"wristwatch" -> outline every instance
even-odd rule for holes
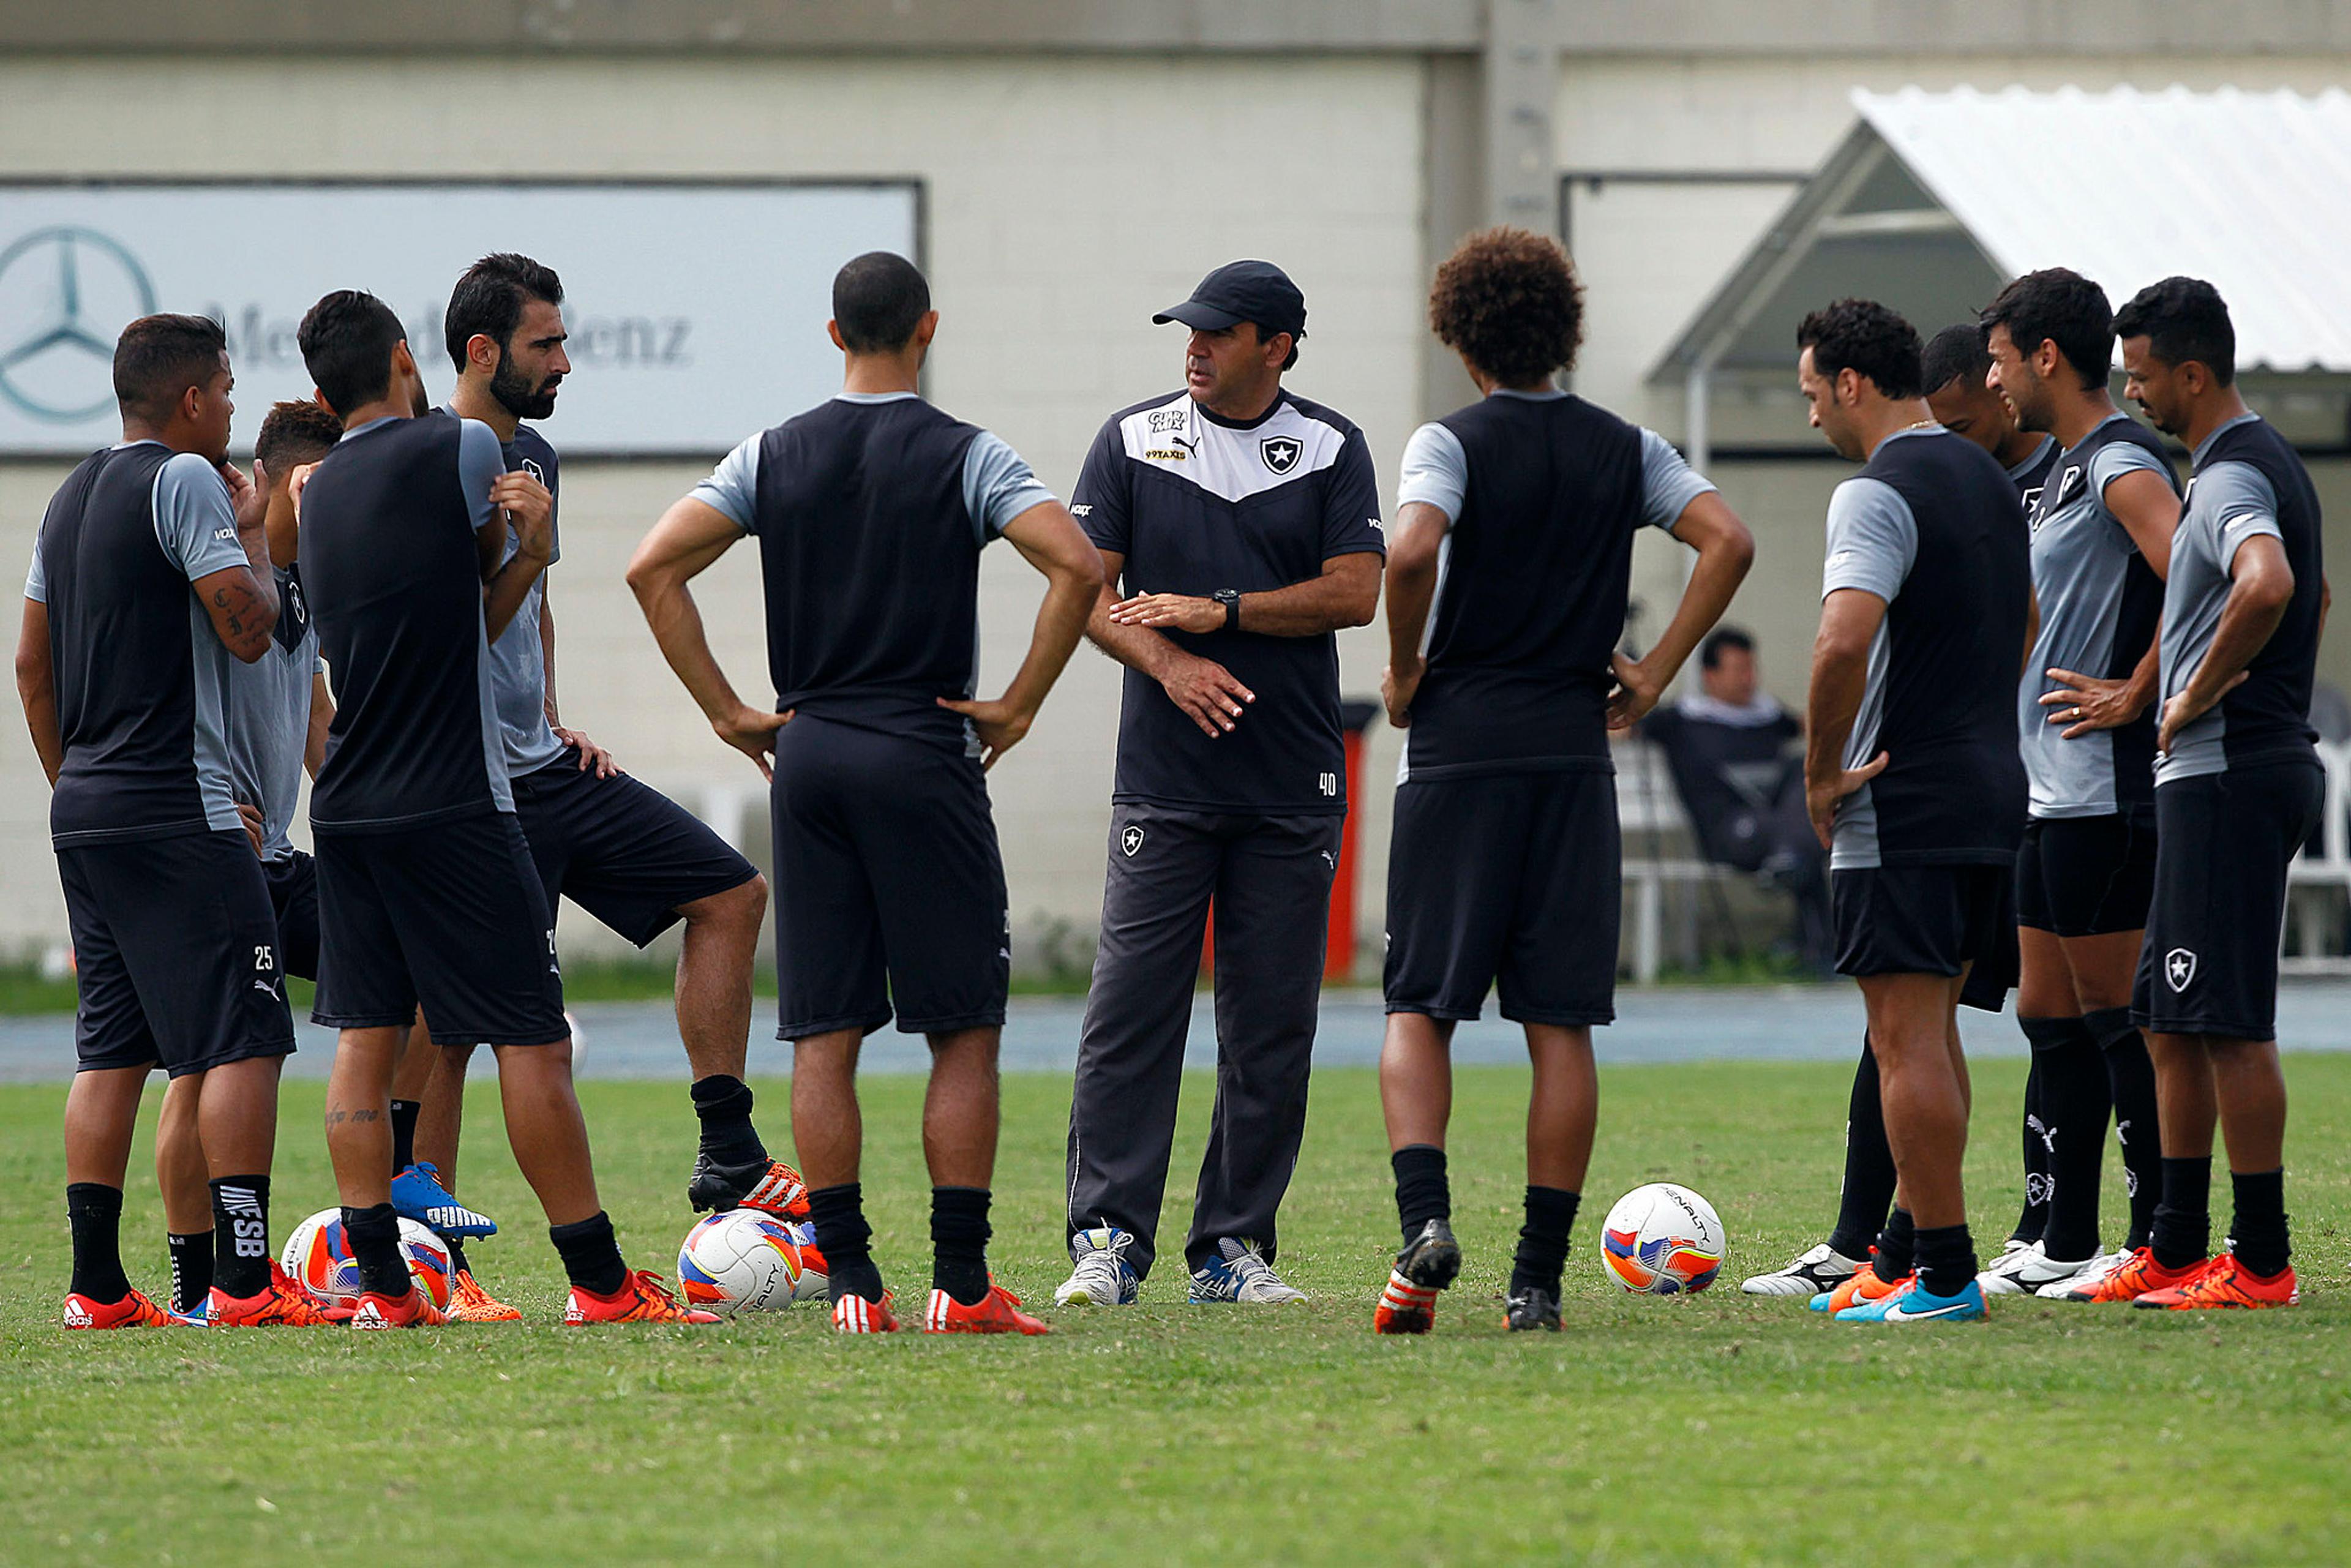
[[[1223,627],[1227,630],[1238,630],[1241,594],[1238,590],[1227,589],[1215,591],[1212,598],[1226,608],[1227,613]]]

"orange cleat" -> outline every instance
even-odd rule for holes
[[[839,1333],[862,1334],[896,1332],[900,1326],[892,1311],[893,1296],[886,1291],[879,1301],[870,1301],[852,1292],[844,1295],[832,1302],[832,1325]]]
[[[62,1327],[67,1330],[104,1330],[166,1326],[175,1323],[174,1316],[133,1288],[120,1301],[101,1302],[78,1293],[69,1293],[65,1301],[62,1314]]]
[[[2095,1303],[2131,1302],[2148,1293],[2185,1286],[2215,1266],[2220,1260],[2203,1260],[2177,1270],[2165,1268],[2156,1259],[2150,1247],[2140,1247],[2129,1260],[2095,1283],[2063,1299]]]
[[[1906,1274],[1891,1283],[1882,1281],[1872,1265],[1840,1281],[1834,1291],[1817,1294],[1810,1304],[1813,1310],[1834,1315],[1851,1307],[1865,1304],[1907,1288],[1915,1281],[1915,1274]]]
[[[681,1305],[657,1275],[649,1270],[632,1270],[620,1291],[605,1296],[576,1285],[572,1286],[562,1322],[569,1325],[628,1322],[713,1324],[723,1321],[718,1314]]]
[[[350,1324],[353,1329],[371,1331],[444,1326],[449,1321],[445,1313],[433,1304],[423,1290],[413,1285],[399,1296],[388,1296],[375,1292],[362,1292]]]
[[[338,1321],[322,1303],[295,1282],[274,1259],[269,1264],[269,1282],[264,1290],[247,1298],[232,1298],[215,1285],[208,1301],[208,1322],[214,1327],[327,1326]]]
[[[795,1167],[772,1158],[762,1164],[723,1167],[704,1155],[698,1156],[689,1183],[688,1198],[695,1212],[747,1207],[798,1220],[809,1220],[811,1213],[803,1179]]]
[[[931,1290],[924,1332],[935,1333],[1017,1333],[1039,1336],[1051,1332],[1045,1322],[1019,1310],[1021,1299],[991,1281],[988,1291],[978,1303],[966,1305],[941,1288]]]
[[[2181,1310],[2273,1308],[2295,1305],[2299,1301],[2296,1275],[2290,1265],[2273,1276],[2262,1277],[2242,1267],[2231,1254],[2222,1254],[2189,1282],[2139,1295],[2132,1303],[2139,1308]]]
[[[451,1322],[517,1322],[523,1317],[517,1309],[493,1297],[477,1282],[468,1268],[455,1271],[452,1285],[452,1298],[445,1314]]]
[[[1426,1334],[1432,1330],[1438,1291],[1413,1285],[1401,1271],[1393,1269],[1374,1311],[1374,1333],[1380,1335]]]

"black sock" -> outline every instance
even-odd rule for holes
[[[391,1122],[392,1133],[392,1171],[396,1176],[415,1163],[414,1134],[422,1106],[421,1102],[395,1099],[390,1101]]]
[[[1556,1298],[1560,1293],[1564,1260],[1569,1249],[1572,1229],[1580,1202],[1580,1193],[1531,1185],[1525,1188],[1524,1214],[1509,1287],[1513,1296],[1530,1288],[1540,1289]]]
[[[2084,1022],[2101,1047],[2108,1076],[2116,1134],[2121,1148],[2130,1217],[2125,1248],[2134,1249],[2147,1244],[2161,1188],[2161,1154],[2155,1075],[2142,1031],[2132,1023],[2128,1008],[2115,1008],[2085,1013]]]
[[[1865,1035],[1849,1100],[1843,1182],[1837,1222],[1830,1239],[1831,1247],[1844,1257],[1865,1259],[1872,1240],[1885,1224],[1897,1179],[1884,1126],[1881,1082],[1877,1061]]]
[[[207,1301],[214,1278],[214,1235],[213,1231],[166,1234],[171,1270],[173,1311],[190,1312]]]
[[[933,1284],[964,1305],[976,1305],[987,1296],[990,1284],[987,1262],[987,1247],[992,1232],[988,1218],[991,1195],[987,1188],[942,1186],[933,1187],[930,1229],[935,1251]]]
[[[1403,1240],[1408,1245],[1430,1219],[1450,1219],[1450,1202],[1446,1155],[1443,1149],[1428,1145],[1412,1145],[1392,1151],[1391,1162]]]
[[[2046,1226],[2040,1239],[2049,1258],[2070,1261],[2088,1259],[2098,1251],[2098,1207],[2104,1137],[2112,1092],[2103,1055],[2083,1018],[2020,1019],[2019,1022],[2032,1045],[2041,1085],[2040,1105],[2049,1163],[2049,1202]]]
[[[345,1236],[360,1271],[361,1291],[394,1299],[411,1289],[411,1279],[400,1244],[396,1212],[389,1202],[360,1209],[346,1206],[341,1210]]]
[[[440,1238],[447,1249],[451,1260],[453,1274],[466,1274],[471,1272],[469,1261],[466,1257],[461,1238],[444,1235]]]
[[[73,1250],[70,1291],[104,1305],[121,1301],[131,1290],[120,1256],[120,1226],[123,1197],[121,1188],[93,1183],[75,1183],[65,1189]]]
[[[1949,1227],[1916,1229],[1915,1250],[1919,1290],[1932,1296],[1949,1297],[1964,1291],[1974,1279],[1980,1266],[1968,1227],[1964,1223]]]
[[[2234,1211],[2231,1232],[2231,1250],[2241,1267],[2262,1278],[2274,1275],[2285,1268],[2292,1259],[2287,1218],[2283,1206],[2283,1169],[2259,1173],[2231,1175]]]
[[[269,1243],[268,1211],[270,1179],[266,1174],[217,1178],[210,1182],[214,1242],[214,1282],[229,1297],[240,1299],[254,1297],[268,1287],[272,1250]]]
[[[2168,1270],[2179,1270],[2210,1257],[2210,1195],[2211,1159],[2209,1155],[2194,1158],[2163,1158],[2161,1162],[2161,1198],[2152,1218],[2149,1241],[2156,1261]]]
[[[878,1301],[886,1291],[870,1251],[872,1231],[862,1212],[862,1186],[856,1182],[811,1190],[808,1196],[819,1249],[827,1261],[830,1300],[836,1301],[852,1293],[872,1301]]]
[[[1873,1266],[1882,1282],[1894,1283],[1912,1272],[1914,1266],[1916,1232],[1912,1215],[1906,1209],[1896,1207],[1891,1210],[1885,1226],[1875,1241],[1876,1254]]]
[[[2011,1232],[2011,1239],[2028,1244],[2041,1240],[2048,1220],[2050,1185],[2049,1154],[2043,1112],[2043,1084],[2040,1057],[2036,1051],[2031,1054],[2023,1101],[2022,1121],[2022,1166],[2025,1177],[2024,1198],[2018,1220]]]
[[[714,1074],[693,1082],[690,1094],[701,1124],[699,1152],[720,1166],[737,1166],[767,1162],[768,1155],[751,1121],[754,1093],[740,1079],[726,1074]]]
[[[608,1297],[620,1291],[630,1279],[609,1215],[601,1210],[586,1219],[549,1228],[550,1239],[559,1252],[571,1285]]]

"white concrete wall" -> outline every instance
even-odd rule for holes
[[[927,265],[943,321],[929,386],[941,405],[999,432],[1065,495],[1092,433],[1113,408],[1180,385],[1180,330],[1147,323],[1212,266],[1238,256],[1268,256],[1290,268],[1310,300],[1310,336],[1290,384],[1361,423],[1390,487],[1395,458],[1417,415],[1423,67],[1416,59],[966,57],[671,60],[0,61],[0,174],[264,176],[601,174],[916,176],[927,184]],[[555,574],[563,712],[646,777],[684,795],[758,778],[712,737],[662,663],[620,579],[629,550],[662,507],[699,476],[693,465],[578,464],[565,469],[565,559]],[[1098,914],[1118,685],[1113,665],[1082,650],[1030,737],[991,778],[1018,925],[1031,936],[1059,921],[1086,935]],[[46,792],[20,726],[0,737],[0,955],[58,938],[64,920],[45,832]],[[703,597],[720,653],[747,694],[765,688],[754,559],[747,550],[726,561]],[[984,570],[984,687],[1007,680],[1027,642],[1039,580],[1006,549]],[[59,467],[0,465],[0,566],[18,570]],[[1343,639],[1345,688],[1374,690],[1383,643],[1369,629]],[[798,411],[749,406],[732,413],[746,434]],[[693,266],[696,235],[647,236]],[[574,915],[565,940],[584,951],[602,932]],[[1384,840],[1384,798],[1363,823],[1367,844]]]

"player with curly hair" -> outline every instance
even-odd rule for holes
[[[1613,1019],[1621,860],[1608,735],[1643,717],[1727,607],[1752,559],[1752,538],[1719,494],[1661,438],[1557,388],[1554,373],[1572,367],[1583,335],[1583,295],[1569,257],[1554,239],[1499,227],[1471,235],[1437,270],[1429,303],[1432,330],[1462,359],[1481,400],[1416,431],[1405,448],[1386,580],[1391,659],[1382,685],[1388,717],[1406,737],[1390,852],[1382,1091],[1403,1242],[1374,1317],[1375,1333],[1426,1333],[1458,1267],[1444,1146],[1451,1099],[1450,1036],[1498,985],[1501,1015],[1523,1025],[1533,1066],[1525,1212],[1509,1290],[1509,1328],[1558,1330],[1562,1270],[1593,1141],[1598,1092],[1589,1030]],[[1626,613],[1633,541],[1643,526],[1666,529],[1698,555],[1677,609],[1658,643],[1637,662],[1615,649]]]

